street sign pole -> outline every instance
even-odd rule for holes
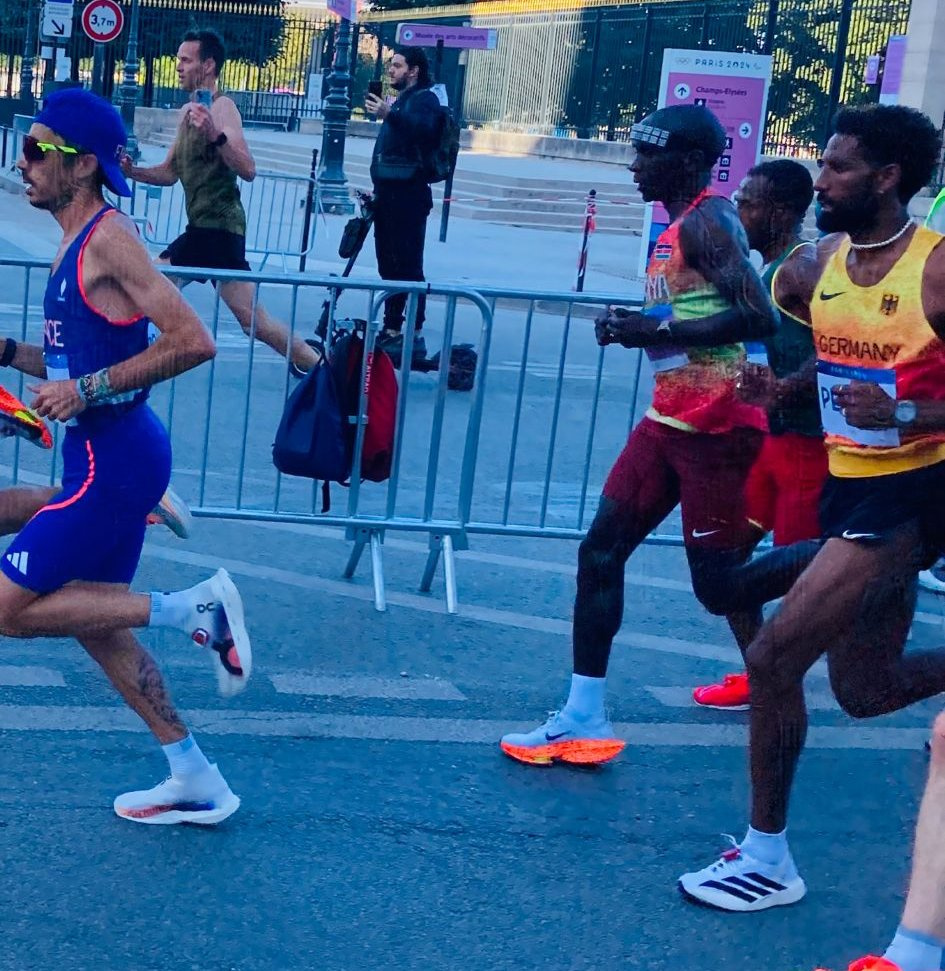
[[[105,45],[99,42],[95,42],[93,48],[92,92],[102,96],[104,85],[104,61]]]
[[[467,50],[462,50],[459,55],[452,99],[452,108],[454,118],[461,131],[464,123],[463,114],[467,57]],[[439,238],[440,242],[446,242],[451,208],[455,169],[455,165],[450,171],[444,185],[444,197],[442,206]]]
[[[104,94],[104,70],[105,44],[114,40],[120,35],[124,25],[124,15],[120,6],[113,0],[91,0],[82,11],[80,20],[83,31],[93,42],[93,55],[92,88],[93,92],[100,95]]]

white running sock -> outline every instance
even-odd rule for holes
[[[572,674],[570,690],[565,707],[566,712],[580,721],[586,721],[605,718],[604,703],[606,688],[606,678],[597,678]]]
[[[937,971],[941,966],[943,954],[943,942],[933,937],[906,928],[900,925],[892,942],[883,957],[895,963],[904,971]]]
[[[160,746],[168,760],[172,776],[179,779],[198,775],[209,769],[210,764],[190,733],[178,742]]]
[[[771,834],[756,830],[750,826],[746,835],[739,848],[747,855],[763,863],[774,866],[781,863],[790,855],[786,835],[786,830],[776,834]]]
[[[195,628],[195,615],[199,610],[200,606],[215,602],[209,587],[211,581],[207,580],[185,590],[166,592],[151,592],[151,606],[148,627],[169,627],[179,629],[190,635]]]

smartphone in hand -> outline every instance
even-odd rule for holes
[[[194,95],[194,99],[197,104],[200,104],[210,109],[212,105],[212,92],[210,89],[200,88],[195,90]]]
[[[368,93],[381,99],[383,95],[383,82],[380,80],[370,80],[368,84]]]

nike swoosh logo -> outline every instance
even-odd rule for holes
[[[846,291],[842,291],[829,294],[822,292],[820,293],[819,297],[821,301],[826,301],[831,300],[844,294]]]
[[[552,742],[562,738],[566,735],[572,734],[569,730],[564,732],[553,735],[546,732],[545,737],[548,742]]]
[[[852,532],[848,530],[844,530],[842,534],[842,538],[849,540],[879,539],[878,534],[868,532],[862,533]]]
[[[716,529],[705,531],[699,531],[694,529],[692,532],[692,538],[697,539],[706,537],[717,533],[721,531],[720,529]]]

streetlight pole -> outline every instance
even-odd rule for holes
[[[138,87],[137,78],[139,65],[138,50],[139,0],[131,0],[128,42],[124,61],[122,82],[120,87],[121,101],[121,113],[127,132],[127,152],[134,162],[140,155],[137,138],[134,133],[135,111]]]
[[[26,9],[26,31],[20,76],[20,99],[27,102],[32,106],[33,101],[34,63],[36,43],[35,28],[35,21],[39,14],[38,7],[35,11],[36,16],[34,18],[34,3],[28,3]],[[33,110],[31,106],[29,114],[33,114]]]
[[[328,78],[328,92],[323,113],[323,134],[317,183],[321,198],[321,209],[326,212],[340,214],[350,214],[355,210],[349,194],[344,167],[344,156],[346,132],[351,109],[350,92],[352,81],[350,72],[352,37],[352,25],[350,20],[343,18],[339,21],[332,70]]]

